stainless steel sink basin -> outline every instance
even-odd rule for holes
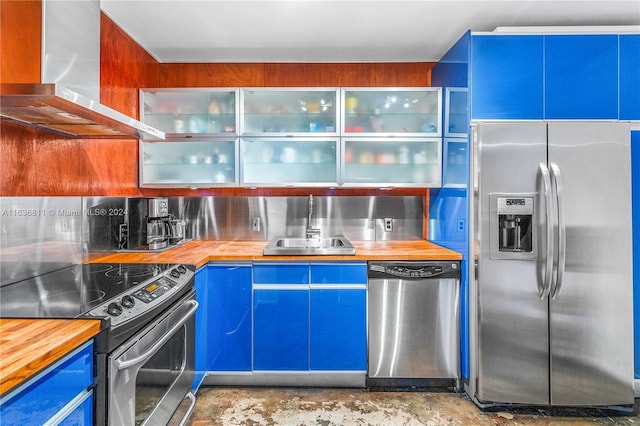
[[[296,237],[274,237],[265,248],[263,252],[264,255],[355,255],[356,249],[345,236],[335,236],[331,237],[312,238]]]

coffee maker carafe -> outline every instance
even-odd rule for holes
[[[127,248],[131,250],[155,250],[164,248],[168,246],[171,233],[170,218],[167,198],[155,198],[129,198],[127,207],[128,225]]]

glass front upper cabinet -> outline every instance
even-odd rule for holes
[[[343,134],[351,136],[373,136],[386,135],[409,136],[441,136],[442,104],[442,88],[350,88],[342,89],[341,96],[343,104],[342,112]]]
[[[469,124],[468,103],[468,88],[445,88],[445,108],[444,121],[445,137],[467,137]]]
[[[258,137],[254,138],[242,138],[241,143],[241,156],[242,160],[241,183],[246,186],[334,186],[338,185],[339,143],[338,137],[312,138],[286,137],[288,138]]]
[[[339,93],[338,89],[280,88],[242,89],[241,94],[241,122],[240,126],[242,135],[255,136],[275,136],[283,134],[297,136],[334,136],[338,134],[339,126],[338,121]]]
[[[468,174],[468,138],[445,138],[443,146],[443,187],[455,187],[464,188],[467,186]]]
[[[237,155],[237,146],[236,139],[221,139],[215,140],[155,142],[140,142],[140,181],[142,187],[212,187],[237,185],[238,180]]]
[[[344,168],[342,174],[343,186],[422,187],[439,187],[441,183],[441,138],[357,138],[343,138],[343,148]]]
[[[237,134],[238,123],[237,104],[239,89],[184,88],[179,89],[145,89],[140,91],[141,121],[165,132],[168,138],[174,137],[202,137],[206,134],[210,136],[226,136]]]

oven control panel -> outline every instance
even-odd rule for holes
[[[106,302],[90,311],[89,315],[101,317],[107,316],[110,317],[112,327],[126,322],[154,308],[168,299],[187,285],[192,286],[195,273],[189,268],[184,265],[177,265],[166,270],[156,276],[145,281],[135,287],[113,299]]]
[[[133,294],[136,298],[145,303],[152,303],[156,298],[160,297],[177,285],[177,282],[167,277],[162,277],[152,282],[143,288],[137,291]]]

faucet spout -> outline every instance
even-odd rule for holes
[[[306,238],[320,238],[321,229],[312,227],[313,209],[313,197],[310,193],[308,203],[308,219],[306,231]]]

